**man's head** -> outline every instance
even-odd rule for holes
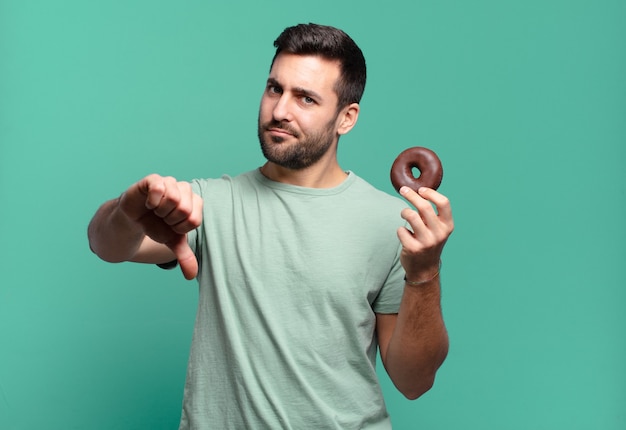
[[[277,48],[259,110],[258,135],[263,153],[270,163],[290,169],[298,170],[310,167],[324,159],[328,161],[336,156],[337,143],[340,136],[349,132],[356,123],[360,108],[358,103],[362,95],[365,83],[365,63],[361,51],[352,40],[340,30],[330,27],[309,24],[287,28],[274,43]]]
[[[362,52],[353,40],[343,31],[333,27],[320,25],[312,24],[301,24],[286,28],[274,42],[276,52],[272,62],[272,66],[280,53],[288,53],[298,55],[308,55],[319,56],[325,59],[339,61],[341,74],[334,87],[338,97],[338,109],[353,103],[359,103],[364,91],[366,80],[366,63]]]

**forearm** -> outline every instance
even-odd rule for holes
[[[389,341],[384,360],[385,366],[390,377],[398,389],[408,398],[414,399],[420,396],[431,388],[434,382],[436,372],[446,358],[448,350],[448,337],[441,311],[441,298],[439,276],[434,279],[419,286],[406,285],[394,330]]]
[[[119,262],[131,260],[139,248],[145,236],[142,228],[140,224],[128,218],[119,208],[119,198],[104,203],[98,210],[90,222],[88,229],[88,237],[91,250],[102,259],[109,262]]]

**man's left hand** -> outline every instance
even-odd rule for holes
[[[402,244],[401,261],[406,273],[406,279],[415,282],[425,281],[435,276],[439,269],[439,263],[444,246],[448,238],[454,229],[454,225],[450,203],[447,197],[430,188],[422,187],[417,192],[405,186],[400,189],[400,194],[414,205],[415,209],[406,208],[401,213],[402,218],[409,222],[410,228],[402,227],[398,229],[398,236]]]

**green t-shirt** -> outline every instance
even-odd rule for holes
[[[256,170],[238,176],[192,181],[193,188],[204,200],[203,224],[187,237],[199,260],[199,302],[185,389],[180,429],[387,429],[391,427],[375,369],[377,342],[375,334],[375,313],[397,313],[403,289],[404,272],[399,262],[400,244],[395,231],[404,224],[399,212],[407,205],[402,200],[379,191],[351,172],[341,185],[328,189],[313,189],[273,182]]]

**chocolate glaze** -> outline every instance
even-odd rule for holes
[[[407,186],[416,191],[421,187],[428,187],[436,190],[441,183],[443,176],[443,170],[441,162],[437,155],[430,149],[423,147],[411,147],[399,154],[392,165],[390,175],[392,184],[397,191],[403,186]],[[413,167],[419,169],[420,175],[416,178],[412,171]]]

